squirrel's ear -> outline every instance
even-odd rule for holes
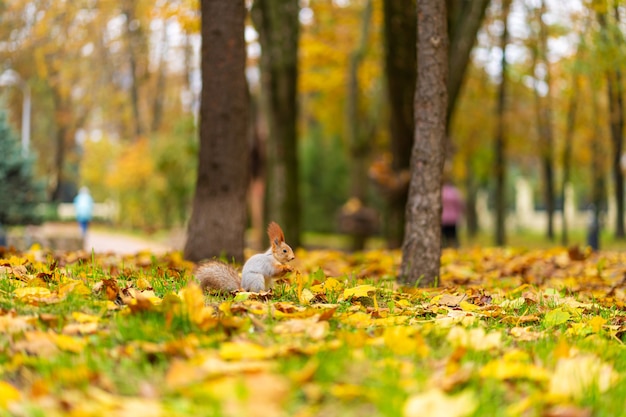
[[[274,245],[278,246],[281,242],[284,242],[284,234],[282,230],[278,224],[274,222],[269,223],[267,231],[270,241]]]

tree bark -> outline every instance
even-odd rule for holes
[[[369,140],[371,129],[369,127],[370,121],[361,117],[359,109],[360,97],[360,91],[358,79],[359,68],[364,56],[369,34],[372,11],[372,0],[367,0],[362,13],[360,38],[349,59],[346,121],[348,144],[351,158],[349,162],[350,190],[351,198],[357,199],[362,205],[367,206],[368,185],[369,181],[367,173],[368,169],[371,144]],[[359,251],[364,249],[367,238],[366,233],[360,230],[352,230],[352,251]]]
[[[388,99],[390,108],[390,125],[392,164],[391,169],[397,177],[410,170],[410,157],[414,134],[414,96],[416,77],[415,69],[417,64],[416,51],[417,16],[414,0],[384,0],[385,66]],[[448,127],[460,92],[473,46],[490,0],[447,0],[448,14],[449,53],[448,99],[446,118],[446,126]],[[387,197],[388,211],[386,230],[388,247],[393,248],[399,247],[403,239],[405,224],[405,215],[408,187],[389,192]]]
[[[414,119],[414,99],[416,80],[417,52],[416,48],[417,24],[416,8],[415,1],[397,0],[384,0],[385,67],[388,99],[390,108],[390,118],[389,122],[391,139],[391,168],[396,176],[409,171],[415,124]],[[404,234],[406,205],[408,192],[408,187],[403,187],[389,194],[388,199],[389,213],[386,226],[388,247],[397,248],[401,246]]]
[[[298,113],[297,92],[299,24],[299,9],[298,0],[255,0],[252,9],[252,16],[259,38],[262,50],[261,61],[261,83],[267,112],[269,132],[267,147],[267,171],[266,220],[273,220],[281,225],[285,233],[286,241],[293,247],[300,246],[300,219],[299,174],[297,159],[297,117]]]
[[[602,213],[605,207],[606,186],[605,181],[604,160],[603,156],[602,135],[601,130],[598,124],[594,124],[592,131],[591,144],[591,168],[592,188],[591,192],[592,196],[592,205],[591,209],[592,213],[592,227],[597,235],[596,250],[600,247],[601,219]],[[598,120],[600,114],[598,99],[596,93],[596,88],[592,88],[591,94],[592,120]],[[590,86],[596,85],[596,80],[590,79]],[[588,243],[591,243],[591,236],[588,236]],[[588,230],[588,233],[593,233],[593,230]]]
[[[552,125],[553,121],[552,113],[551,90],[550,63],[547,57],[548,39],[546,26],[542,18],[546,11],[545,2],[542,0],[539,8],[535,12],[535,17],[539,30],[537,34],[537,45],[533,52],[533,67],[535,84],[533,90],[535,101],[536,118],[537,122],[540,157],[541,162],[544,190],[544,201],[547,219],[546,237],[550,240],[554,240],[554,221],[555,201],[554,172],[554,142]],[[538,79],[538,68],[541,63],[545,68],[545,75],[542,80]],[[545,98],[540,94],[540,81],[544,82],[547,88]]]
[[[248,160],[249,156],[247,140],[248,110],[248,98],[245,74],[246,54],[244,35],[246,9],[244,0],[201,0],[202,64],[202,85],[200,119],[200,141],[198,173],[191,218],[189,222],[184,253],[185,258],[194,261],[220,256],[243,262],[244,238],[246,219],[246,196],[248,181]]]
[[[138,140],[143,135],[144,131],[142,126],[139,99],[138,53],[143,41],[140,27],[135,27],[136,22],[135,11],[135,2],[132,0],[124,0],[122,12],[126,18],[125,23],[125,33],[127,41],[128,56],[130,69],[129,73],[131,81],[129,87],[130,101],[133,117],[133,128],[134,140]]]
[[[624,175],[621,166],[621,161],[623,150],[624,110],[623,83],[620,69],[617,66],[610,69],[607,73],[607,83],[609,104],[610,122],[610,127],[612,148],[612,174],[614,182],[614,189],[616,205],[615,237],[623,240],[626,236],[624,220],[625,201],[624,200]],[[617,28],[611,38],[610,42],[617,45],[623,42]],[[616,5],[614,5],[614,12],[615,24],[619,25],[620,21],[619,12]],[[607,30],[606,24],[602,29]]]
[[[572,84],[572,89],[568,106],[565,135],[563,140],[564,142],[562,154],[562,159],[563,173],[561,187],[562,214],[561,235],[561,246],[567,246],[569,242],[568,229],[568,223],[567,213],[565,209],[566,201],[566,189],[571,180],[571,169],[573,142],[576,120],[578,109],[580,83],[578,69],[580,63],[583,46],[579,44],[574,65]],[[582,44],[582,36],[580,41]]]
[[[475,42],[477,33],[483,21],[490,0],[447,0],[448,12],[448,28],[450,48],[449,49],[449,72],[447,85],[448,87],[448,102],[446,124],[447,128],[453,115],[457,99],[460,93],[472,49]]]
[[[441,248],[441,189],[445,151],[447,100],[448,40],[446,12],[446,3],[438,1],[417,0],[417,61],[417,85],[415,97],[415,137],[411,157],[411,177],[406,215],[406,226],[399,282],[410,285],[429,286],[436,284],[439,276]]]
[[[503,23],[503,29],[500,40],[500,48],[502,52],[501,65],[501,78],[498,93],[496,111],[496,130],[494,140],[494,166],[495,188],[495,244],[502,247],[506,241],[505,221],[506,219],[506,158],[505,118],[507,85],[507,70],[506,47],[509,41],[508,22],[511,0],[502,0],[502,6],[501,19]]]

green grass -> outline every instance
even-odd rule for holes
[[[622,341],[626,312],[624,294],[618,291],[612,298],[607,293],[624,269],[622,257],[603,255],[580,262],[555,261],[553,251],[525,259],[523,251],[469,251],[449,255],[445,268],[456,263],[480,275],[480,281],[467,286],[451,285],[451,277],[444,272],[441,288],[403,292],[388,279],[394,272],[378,268],[379,273],[358,279],[349,271],[335,278],[343,287],[317,295],[325,304],[314,306],[302,301],[295,281],[277,285],[270,298],[251,298],[235,302],[230,295],[205,295],[198,299],[181,295],[191,277],[191,265],[165,257],[127,258],[118,266],[99,256],[58,267],[58,277],[48,282],[37,280],[38,271],[50,270],[51,260],[39,261],[24,257],[30,276],[19,280],[10,272],[0,273],[0,378],[20,393],[19,401],[9,405],[0,400],[0,415],[49,415],[113,413],[133,404],[158,407],[165,415],[247,415],[250,406],[267,415],[279,409],[286,415],[335,416],[401,416],[407,400],[439,388],[446,391],[445,398],[468,392],[476,405],[466,416],[542,416],[555,406],[566,405],[588,410],[594,416],[612,416],[621,414],[626,390],[626,349]],[[560,400],[547,394],[560,360],[593,357],[618,377],[603,393],[591,384],[583,394]],[[20,298],[15,291],[31,282],[33,286],[45,286],[53,295],[74,279],[82,282],[89,292],[70,292],[58,301]],[[124,292],[121,298],[132,305],[135,293],[153,294],[160,302],[132,310],[129,306],[114,304],[98,284],[112,278]],[[519,373],[503,379],[484,370],[511,357],[525,367],[534,366],[546,373],[545,379]],[[524,278],[517,272],[495,279],[485,265],[502,271],[521,260],[529,263],[527,270],[542,277],[543,283],[519,287]],[[315,291],[312,284],[326,280],[322,269],[326,262],[338,262],[336,253],[328,253],[307,269],[301,269],[305,290]],[[340,261],[359,272],[375,259],[385,265],[386,253],[370,257],[366,254],[342,255]],[[98,326],[84,333],[67,332],[68,327],[79,325],[76,312],[95,317]],[[438,294],[466,294],[471,310],[462,310],[469,306],[438,304]],[[344,289],[370,284],[377,288],[376,293],[356,298],[344,297]],[[534,337],[531,341],[514,336],[512,328],[527,328]],[[565,285],[562,278],[579,274],[576,287]],[[501,338],[492,347],[483,349],[495,333]],[[28,324],[25,328],[11,329],[23,317]],[[482,302],[478,294],[491,296],[491,301]],[[321,313],[329,313],[323,320],[315,318]],[[474,340],[462,341],[465,334]]]

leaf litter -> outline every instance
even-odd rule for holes
[[[193,265],[176,253],[157,256],[146,253],[123,257],[110,254],[52,253],[36,247],[25,253],[2,252],[0,271],[0,415],[127,415],[324,416],[365,415],[379,416],[566,416],[615,415],[622,411],[626,382],[626,352],[623,341],[626,328],[626,255],[618,252],[594,253],[569,249],[532,250],[487,248],[443,251],[440,288],[401,288],[393,279],[400,261],[399,252],[379,251],[351,254],[332,251],[297,251],[295,272],[280,280],[269,293],[204,294],[192,279]]]

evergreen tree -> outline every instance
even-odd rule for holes
[[[43,186],[36,181],[33,175],[34,158],[23,155],[20,144],[15,135],[8,124],[5,112],[0,111],[0,159],[0,224],[9,225],[36,223],[41,222],[41,216],[36,212],[37,205],[43,201]]]

